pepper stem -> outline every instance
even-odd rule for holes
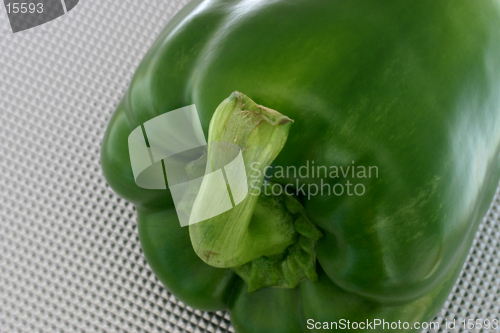
[[[274,110],[258,105],[242,93],[235,92],[218,106],[211,120],[209,130],[209,152],[211,143],[222,142],[234,143],[241,148],[248,184],[248,194],[243,201],[224,213],[204,221],[189,226],[190,237],[194,249],[198,256],[208,264],[217,267],[231,268],[247,283],[249,292],[266,286],[276,286],[292,288],[305,278],[313,280],[317,279],[315,268],[316,262],[315,247],[316,241],[323,236],[315,225],[309,221],[301,204],[293,197],[286,195],[274,196],[261,193],[261,189],[264,182],[265,170],[284,147],[293,120]]]

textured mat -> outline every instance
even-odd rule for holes
[[[226,312],[210,313],[194,310],[176,299],[155,278],[142,255],[138,240],[135,209],[111,190],[103,178],[99,163],[100,145],[107,121],[125,91],[137,65],[157,35],[168,21],[187,1],[169,0],[82,0],[72,11],[47,24],[16,34],[11,33],[5,9],[0,9],[0,319],[0,332],[234,332]],[[481,226],[466,264],[453,292],[435,320],[442,322],[447,319],[500,319],[500,195],[497,191],[497,197]]]

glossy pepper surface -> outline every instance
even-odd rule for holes
[[[237,332],[314,332],[307,320],[331,323],[342,319],[361,323],[378,319],[393,322],[421,322],[431,320],[447,298],[461,270],[481,220],[490,205],[500,177],[500,2],[495,0],[343,1],[278,0],[216,1],[192,1],[169,22],[139,66],[129,88],[110,121],[102,144],[102,165],[106,179],[116,192],[137,206],[140,244],[155,274],[168,289],[188,305],[205,310],[228,310]],[[312,251],[317,263],[308,274],[297,277],[298,285],[281,285],[261,276],[260,284],[251,288],[244,264],[233,257],[218,265],[199,254],[195,227],[180,227],[169,190],[140,189],[134,182],[127,143],[128,135],[139,125],[168,111],[195,103],[206,135],[221,129],[221,119],[210,122],[219,105],[260,108],[256,103],[266,106],[293,120],[271,166],[299,168],[303,165],[376,167],[377,177],[326,178],[300,177],[270,178],[275,183],[346,185],[348,179],[363,184],[364,195],[293,195],[297,210],[282,201],[271,204],[286,218],[300,212],[314,226]],[[263,195],[246,213],[253,221],[282,215],[265,213],[266,199]],[[264,256],[291,249],[299,243],[297,233],[291,229],[290,238]],[[257,262],[251,248],[242,249],[257,270]],[[400,328],[400,332],[420,331],[415,327]]]

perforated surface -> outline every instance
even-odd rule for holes
[[[228,332],[234,332],[226,313],[207,313],[192,309],[175,299],[156,279],[141,253],[136,226],[136,213],[132,205],[121,199],[108,187],[101,173],[99,162],[100,145],[107,121],[125,91],[137,65],[167,21],[188,1],[184,0],[111,0],[83,1],[69,13],[50,23],[24,32],[12,34],[4,9],[0,10],[0,295],[0,332]],[[482,224],[461,277],[437,319],[500,319],[500,195],[497,190],[496,200]]]

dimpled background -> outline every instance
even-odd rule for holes
[[[157,280],[142,255],[137,233],[135,208],[111,191],[103,178],[99,162],[100,145],[107,122],[127,87],[137,65],[160,31],[176,12],[186,4],[188,0],[83,0],[70,12],[52,22],[12,35],[4,8],[0,12],[0,332],[234,332],[226,312],[209,313],[194,310],[176,299]],[[442,322],[446,319],[500,319],[500,227],[500,195],[499,191],[489,212],[481,225],[468,259],[452,293],[435,320]]]

